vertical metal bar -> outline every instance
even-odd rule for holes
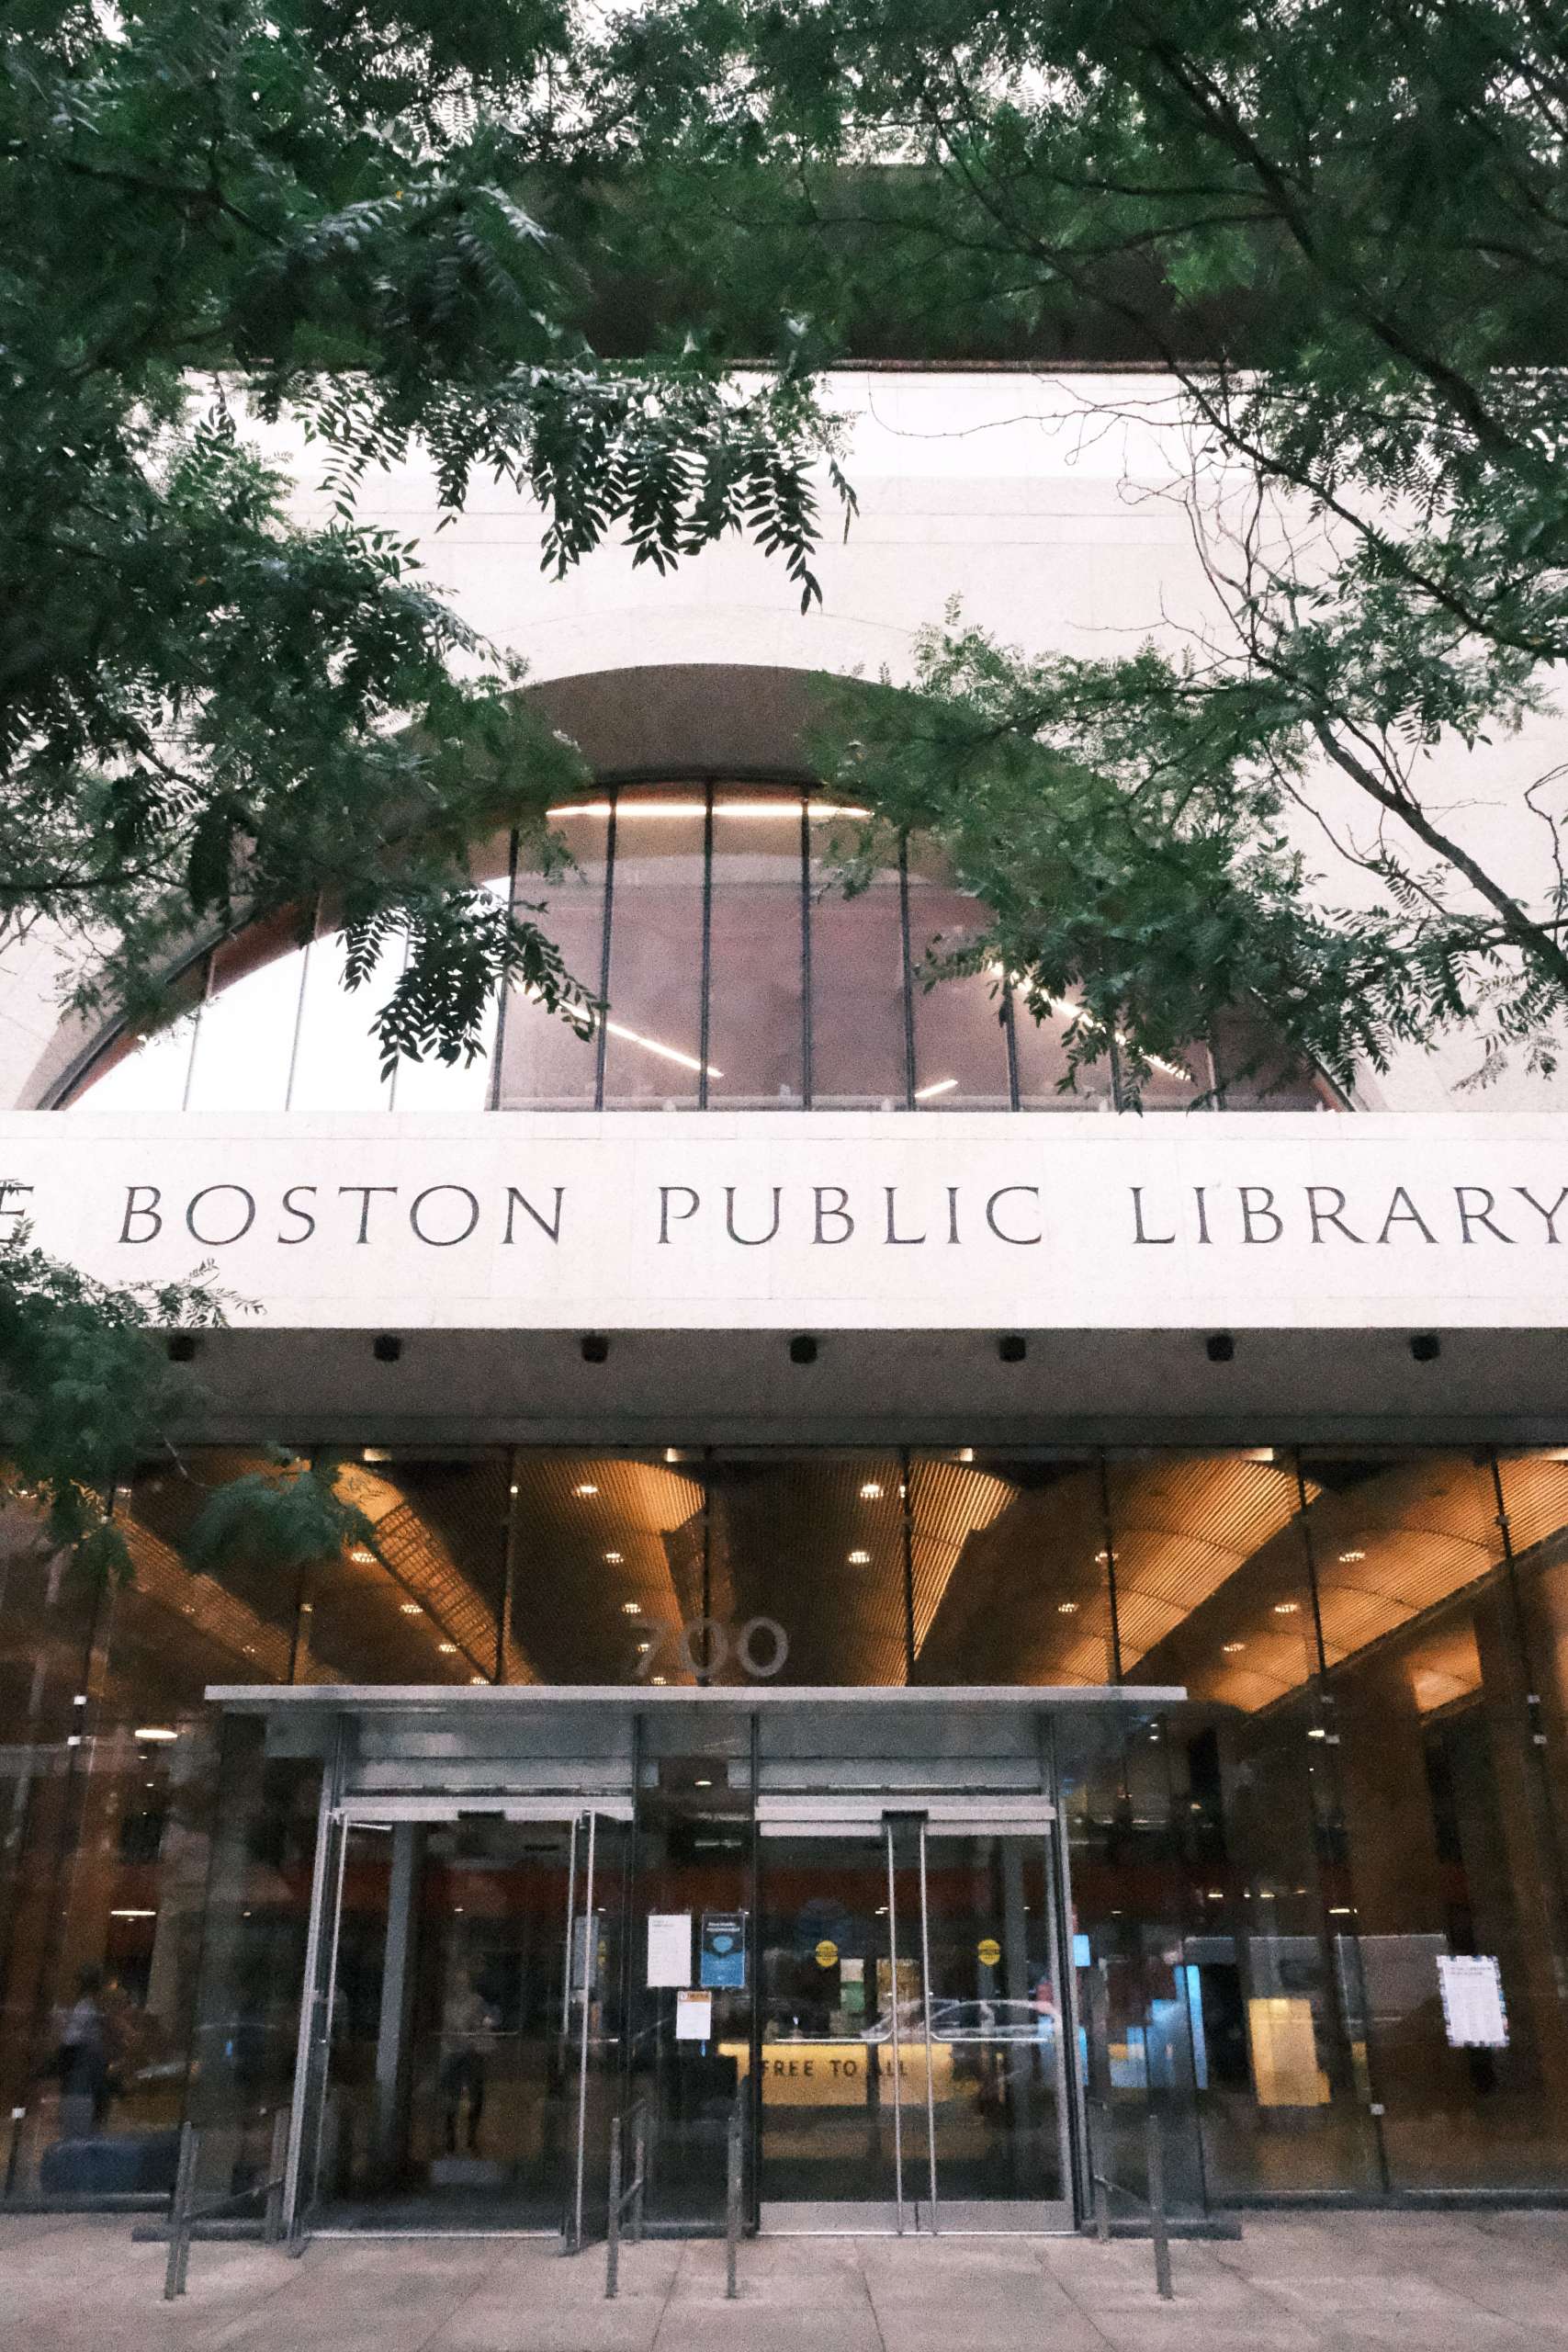
[[[1111,1680],[1119,1686],[1123,1680],[1120,1634],[1115,1534],[1106,1457],[1102,1451],[1098,1457],[1102,1526],[1104,1542],[1111,1647]]]
[[[760,1718],[753,1709],[749,1726],[750,1791],[750,1909],[747,1926],[747,1981],[749,1988],[749,2091],[750,2130],[753,2156],[749,2218],[752,2228],[761,2228],[761,2181],[763,2110],[763,2087],[761,2051],[762,2022],[760,1981],[761,1972],[759,1958],[762,1935],[761,1842],[757,1817],[761,1757]]]
[[[305,2123],[321,1989],[321,1959],[326,1930],[324,1913],[334,1844],[341,1833],[335,1821],[343,1732],[342,1720],[334,1726],[323,1762],[298,2036],[284,2205],[284,2226],[291,2240],[298,2228]]]
[[[639,2099],[634,2111],[635,2117],[634,2146],[635,2157],[633,2219],[632,2235],[635,2243],[642,2243],[645,2233],[649,2108],[645,2098]]]
[[[163,2300],[173,2301],[184,2291],[182,2252],[187,2222],[194,2156],[195,2129],[188,2120],[181,2124],[175,2177],[170,2213],[170,2235]]]
[[[301,1035],[313,938],[305,942],[300,961],[300,978],[295,1010],[285,1091],[285,1110],[292,1109],[292,1099]]]
[[[701,1550],[701,1580],[700,1590],[702,1623],[698,1647],[699,1666],[695,1678],[698,1688],[705,1688],[709,1685],[712,1651],[712,1502],[711,1448],[705,1447],[702,1464]]]
[[[917,1660],[914,1612],[914,1594],[912,1465],[908,1449],[903,1448],[899,1454],[906,1686],[914,1684]]]
[[[566,1910],[566,1938],[562,1993],[562,2030],[563,2039],[570,2034],[570,2004],[573,1962],[573,1936],[576,1888],[578,1816],[574,1815],[570,1827],[568,1896]]]
[[[905,2230],[902,2141],[902,2114],[901,2039],[898,2013],[898,1959],[897,1898],[893,1822],[885,1820],[884,1826],[888,1887],[889,1992],[893,2064],[894,2133],[897,2231],[901,2236]]]
[[[583,2242],[583,2214],[590,2018],[594,1930],[594,1888],[597,1816],[592,1810],[587,1815],[588,1826],[583,1912],[581,2006],[576,2176],[574,2207],[574,2245],[580,2249]]]
[[[312,2206],[319,2201],[321,2168],[321,2145],[324,2133],[332,2064],[332,2050],[337,1992],[337,1962],[340,1941],[348,1826],[337,1814],[323,1968],[324,1996],[321,2005],[317,2044],[321,2052],[320,2080],[315,2104],[310,2199]]]
[[[1166,2209],[1163,2136],[1159,2115],[1151,2108],[1146,2116],[1146,2163],[1157,2292],[1162,2300],[1173,2300],[1168,2233]]]
[[[810,1110],[813,1104],[813,1082],[812,1061],[813,1041],[811,893],[810,883],[811,857],[809,793],[803,793],[801,803],[801,924],[802,1041],[802,1109]]]
[[[706,788],[704,832],[700,987],[700,1031],[698,1088],[698,1108],[705,1111],[708,1106],[711,958],[711,933],[714,847],[714,790],[710,783]]]
[[[268,2183],[264,2234],[265,2244],[276,2244],[282,2234],[284,2176],[288,2148],[289,2115],[288,2108],[280,2106],[275,2112],[267,2173]]]
[[[927,1824],[922,1818],[919,1825],[919,1899],[926,2077],[929,2175],[931,2235],[939,2234],[938,2170],[935,2137],[934,2098],[927,1857]]]
[[[496,1023],[492,1051],[492,1064],[488,1106],[492,1112],[500,1109],[505,1029],[510,989],[504,982],[498,989]],[[518,832],[513,827],[509,837],[507,903],[509,915],[514,911],[518,858]]]
[[[727,2278],[726,2296],[728,2300],[738,2300],[738,2259],[742,2186],[742,2146],[739,2101],[738,2097],[731,2108],[727,2132],[727,2196],[726,2206]]]
[[[495,1665],[493,1679],[497,1685],[504,1684],[513,1616],[515,1567],[518,1535],[519,1499],[518,1451],[514,1446],[505,1457],[509,1490],[502,1571],[502,1582],[497,1614]]]
[[[1010,985],[1004,985],[1002,1022],[1004,1032],[1010,1102],[1010,1109],[1016,1112],[1021,1108],[1021,1089],[1016,1026],[1015,993]]]
[[[1051,1928],[1047,1947],[1055,1955],[1058,2030],[1055,2037],[1058,2156],[1063,2199],[1076,2210],[1074,2166],[1078,2036],[1078,2015],[1069,1916],[1064,1897],[1063,1876],[1056,1859],[1063,1844],[1060,1819],[1041,1841],[1043,1882]]]
[[[905,1107],[912,1112],[916,1106],[917,1074],[907,836],[899,836],[898,876],[905,1055]]]
[[[618,794],[612,790],[605,835],[599,996],[602,1010],[599,1016],[596,1046],[594,1108],[604,1109],[607,1040],[606,1013],[609,1000],[612,946],[613,903],[618,816]]]
[[[607,2222],[605,2299],[615,2300],[618,2291],[618,2265],[620,2211],[622,2189],[622,2115],[618,2112],[612,2120],[609,2165],[609,2198]]]

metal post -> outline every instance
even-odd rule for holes
[[[645,2232],[645,2206],[647,2177],[648,2102],[639,2101],[635,2111],[634,2160],[635,2164],[632,2227],[631,2233],[634,2243],[642,2243]]]
[[[185,2292],[191,2195],[197,2138],[195,2128],[187,2120],[181,2127],[175,2187],[171,2202],[169,2251],[166,2264],[164,2300],[173,2301]]]
[[[595,1972],[597,1934],[594,1906],[596,1841],[596,1815],[591,1812],[587,1815],[587,1832],[581,1947],[582,1965],[581,2035],[579,2048],[579,2086],[577,2129],[576,2174],[573,2204],[572,2251],[580,2251],[583,2244],[584,2182],[591,2001]]]
[[[282,2236],[284,2177],[288,2148],[289,2109],[284,2105],[275,2110],[267,2169],[267,2188],[264,2233],[265,2244],[276,2245]]]
[[[605,2298],[613,2301],[618,2294],[618,2262],[622,2190],[623,2144],[623,2119],[618,2113],[612,2121],[610,2143]]]
[[[894,2143],[897,2227],[899,2237],[905,2233],[901,2103],[902,2098],[901,2050],[898,2008],[898,1960],[897,1895],[894,1847],[894,1825],[885,1818],[884,1830],[887,1868],[888,1894],[889,1991],[894,2109]]]
[[[1151,2107],[1146,2119],[1147,2172],[1157,2292],[1162,2300],[1173,2300],[1173,2292],[1165,2194],[1163,2135],[1158,2115]]]
[[[738,2300],[738,2260],[742,2188],[742,2141],[739,2097],[739,2092],[728,2120],[726,2222],[727,2252],[727,2300]]]
[[[1109,2193],[1104,2167],[1108,2152],[1102,2141],[1097,2154],[1095,2144],[1096,2136],[1091,2123],[1089,2133],[1089,2157],[1094,2202],[1096,2234],[1101,2246],[1109,2244],[1111,2235]]]
[[[929,2183],[931,2205],[931,2232],[933,2236],[939,2232],[938,2170],[935,2129],[931,1962],[930,1954],[926,1821],[921,1819],[919,1827],[919,1898],[925,2056]]]

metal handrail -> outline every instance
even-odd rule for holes
[[[612,2300],[618,2295],[618,2268],[622,2218],[628,2205],[633,2209],[630,2236],[635,2244],[643,2238],[647,2173],[647,2148],[649,2103],[646,2098],[637,2100],[630,2109],[613,2118],[611,2132],[605,2297]],[[625,2126],[633,2125],[634,2169],[631,2183],[623,2186]]]
[[[196,2204],[191,2194],[199,2151],[200,2131],[188,2121],[182,2125],[175,2186],[171,2202],[171,2230],[163,2300],[173,2301],[186,2293],[191,2240],[196,2223],[259,2197],[266,2198],[263,2242],[275,2245],[282,2234],[282,2201],[286,2179],[288,2109],[281,2107],[275,2111],[267,2179]]]
[[[1145,2116],[1146,2161],[1149,2193],[1146,2198],[1095,2167],[1090,2131],[1090,2180],[1095,2191],[1096,2234],[1101,2245],[1109,2243],[1111,2233],[1110,2197],[1118,2194],[1150,2212],[1157,2293],[1162,2300],[1174,2300],[1165,2188],[1164,2142],[1160,2119],[1151,2106]],[[1087,2110],[1111,2114],[1110,2101],[1090,2096],[1085,2102]]]

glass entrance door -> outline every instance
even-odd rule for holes
[[[560,2232],[570,2247],[604,2229],[612,2072],[617,2063],[625,1825],[595,1813],[570,1819],[523,1819],[492,1810],[379,1820],[355,1814],[337,1825],[335,1870],[324,1899],[318,2025],[301,2106],[299,2211],[319,2230]]]
[[[762,1823],[759,2204],[764,2230],[970,2232],[1069,2228],[1072,2206],[1066,2124],[1067,2075],[1048,1807],[1027,1815],[871,1814],[840,1804],[814,1817],[802,1807]]]

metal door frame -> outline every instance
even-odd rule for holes
[[[1068,2233],[1075,2226],[1076,2202],[1070,2103],[1078,2096],[1076,2067],[1067,2047],[1077,2008],[1070,1978],[1071,1943],[1063,1923],[1066,1884],[1057,1806],[1050,1797],[1010,1795],[932,1796],[900,1804],[863,1796],[760,1796],[756,1804],[759,1843],[769,1838],[880,1838],[887,1878],[890,2041],[893,2059],[895,2199],[759,2207],[761,2226],[781,2234],[943,2234],[942,2183],[936,2140],[927,1841],[932,1836],[1033,1836],[1041,1845],[1047,1940],[1056,1995],[1055,2081],[1060,2197],[1050,2200],[946,2200],[964,2216],[944,2231],[953,2235]],[[906,2196],[903,2123],[905,2106],[897,1979],[900,1949],[897,1886],[897,1831],[914,1828],[925,2076],[927,2196]]]
[[[565,2251],[579,2251],[583,2242],[590,1999],[584,1997],[579,2044],[576,2154],[558,2233],[535,2229],[417,2230],[403,2224],[338,2229],[315,2220],[320,2199],[321,2156],[329,2082],[348,1835],[355,1828],[402,1822],[451,1826],[479,1814],[510,1822],[550,1825],[569,1831],[561,2041],[564,2058],[570,2040],[579,1850],[585,1843],[586,1871],[583,1913],[592,1916],[599,1822],[631,1823],[632,1800],[594,1794],[586,1803],[570,1795],[513,1797],[342,1794],[346,1737],[340,1729],[323,1770],[295,2066],[284,2197],[284,2231],[290,2240],[302,2233],[324,2238],[507,2236],[559,2237]]]

